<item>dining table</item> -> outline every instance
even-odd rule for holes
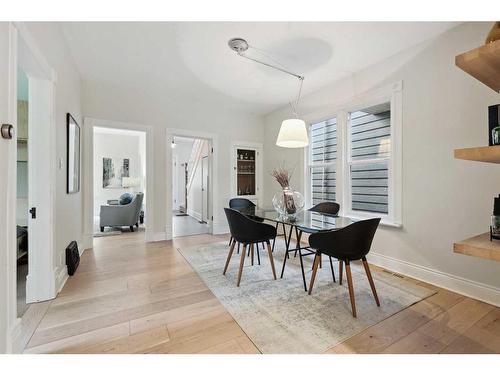
[[[283,230],[283,234],[285,242],[285,251],[280,278],[283,278],[286,262],[291,252],[299,255],[301,269],[304,288],[307,292],[307,285],[303,261],[302,257],[315,254],[313,250],[308,247],[302,247],[300,243],[302,232],[312,233],[326,231],[339,230],[357,221],[348,217],[321,213],[308,210],[305,210],[296,214],[293,219],[281,215],[273,208],[255,206],[253,207],[237,208],[236,210],[250,218],[273,223],[277,229],[281,226]],[[296,243],[294,248],[290,248],[293,230],[295,233]],[[272,246],[273,253],[275,246],[275,239]],[[333,266],[330,259],[330,265],[333,273]]]

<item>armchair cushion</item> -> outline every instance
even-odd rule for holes
[[[126,192],[120,196],[119,201],[120,205],[126,205],[132,202],[132,201],[134,197],[131,193]]]

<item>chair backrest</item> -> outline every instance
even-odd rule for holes
[[[340,205],[338,203],[334,202],[321,202],[309,209],[309,211],[333,215],[337,215],[340,209]]]
[[[238,209],[245,208],[255,207],[255,204],[251,201],[245,198],[231,198],[229,202],[229,207],[234,209]]]
[[[312,248],[341,260],[356,260],[361,259],[366,256],[370,250],[371,244],[380,221],[380,217],[366,220],[359,221],[341,229],[332,231],[322,232],[311,234],[309,238],[309,243]]]
[[[136,222],[139,218],[140,213],[142,206],[143,201],[144,193],[136,193],[133,200],[132,201],[129,205],[131,208],[131,213],[133,218]]]
[[[237,241],[243,243],[253,243],[266,241],[276,237],[276,229],[274,226],[253,220],[234,209],[230,208],[224,208],[232,237]]]

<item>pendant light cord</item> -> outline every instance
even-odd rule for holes
[[[299,77],[300,84],[298,93],[295,104],[294,114],[297,118],[298,116],[298,106],[301,94],[304,78],[305,77],[301,77],[300,79]]]
[[[238,50],[237,53],[240,56],[258,63],[280,71],[293,76],[300,80],[300,84],[298,94],[296,99],[294,103],[290,102],[289,103],[291,107],[293,115],[298,118],[298,106],[301,94],[303,83],[305,77],[301,75],[292,72],[288,70],[285,66],[278,62],[270,56],[268,55],[262,50],[252,46],[248,45],[248,47],[256,51],[276,64],[276,65],[266,62],[260,60],[246,55],[244,50]]]

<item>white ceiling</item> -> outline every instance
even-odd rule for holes
[[[253,112],[264,114],[284,105],[296,95],[298,80],[285,74],[239,57],[227,47],[227,41],[233,37],[242,37],[259,50],[248,50],[253,56],[270,61],[275,60],[289,69],[305,76],[303,93],[307,94],[346,76],[383,60],[403,50],[436,36],[458,24],[450,22],[356,22],[306,23],[300,22],[280,23],[168,22],[74,22],[61,24],[83,80],[96,81],[144,90],[157,89],[171,91],[181,95],[222,100],[228,105],[237,105]]]

